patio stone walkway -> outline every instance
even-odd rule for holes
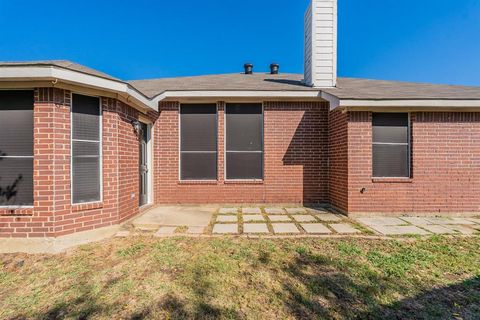
[[[445,217],[370,217],[366,218],[357,218],[356,220],[368,228],[382,235],[420,235],[443,234],[459,234],[470,235],[480,232],[480,223],[479,219],[473,218]]]
[[[313,208],[282,206],[240,206],[220,207],[211,205],[209,206],[168,206],[154,208],[132,222],[133,227],[140,231],[153,231],[157,237],[163,237],[183,235],[234,235],[257,236],[293,236],[346,235],[371,235],[394,236],[417,235],[423,236],[436,234],[453,235],[472,235],[480,232],[480,218],[446,217],[416,217],[412,216],[400,217],[381,216],[377,217],[363,217],[353,218],[344,216],[324,208]],[[119,233],[119,237],[128,235]]]

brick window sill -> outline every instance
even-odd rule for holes
[[[32,206],[3,206],[5,207],[0,207],[0,216],[16,216],[20,217],[25,216],[33,216],[34,207]]]
[[[245,184],[260,185],[264,184],[264,181],[262,180],[225,180],[224,183],[227,184]]]
[[[217,185],[219,181],[215,180],[184,180],[177,183],[180,185]]]
[[[103,202],[94,202],[96,203],[77,204],[72,204],[71,208],[72,212],[84,211],[88,211],[92,210],[99,209],[103,208]]]
[[[410,178],[372,178],[372,182],[375,183],[412,183],[414,179]]]

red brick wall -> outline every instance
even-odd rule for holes
[[[224,172],[224,103],[218,103],[218,182],[179,182],[179,102],[165,102],[160,104],[160,115],[155,127],[155,194],[157,203],[318,203],[328,203],[328,103],[292,102],[264,102],[264,182],[235,182],[225,181]]]
[[[329,201],[332,206],[346,212],[348,211],[348,114],[340,111],[332,111],[329,115],[329,197]]]
[[[70,168],[70,91],[48,88],[35,89],[34,117],[34,208],[9,210],[0,208],[0,237],[48,237],[59,236],[113,225],[126,220],[139,213],[138,183],[138,141],[132,129],[131,121],[138,118],[139,112],[117,100],[106,98],[101,99],[103,114],[102,120],[103,142],[103,201],[97,203],[76,205],[71,205]],[[150,113],[150,119],[155,122],[156,113]]]
[[[372,181],[372,141],[371,112],[354,112],[349,115],[348,130],[348,154],[349,186],[348,191],[349,213],[467,213],[480,211],[480,113],[442,112],[431,113],[417,112],[411,114],[412,158],[412,177],[403,181],[394,180]],[[366,188],[365,194],[360,193],[361,188]]]

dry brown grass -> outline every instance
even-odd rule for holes
[[[407,241],[355,239],[284,239],[186,238],[157,239],[150,237],[129,237],[85,246],[61,255],[0,255],[0,319],[7,319],[228,319],[268,319],[323,318],[327,319],[452,318],[474,319],[480,312],[480,238],[461,238],[436,237]]]

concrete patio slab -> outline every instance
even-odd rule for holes
[[[356,220],[368,226],[397,226],[404,225],[408,224],[408,223],[398,218],[394,217],[373,217],[369,218],[357,218]]]
[[[268,207],[270,208],[265,208],[264,211],[268,214],[286,214],[286,212],[283,208],[275,207]]]
[[[223,207],[225,208],[220,208],[219,210],[219,214],[237,214],[239,212],[239,208],[231,207]]]
[[[292,220],[289,216],[285,215],[269,215],[268,217],[270,221],[274,222],[278,222],[287,221],[291,222]]]
[[[480,232],[480,230],[479,229],[475,229],[476,226],[472,226],[456,225],[446,225],[448,226],[444,226],[444,227],[458,232],[465,235],[471,235]],[[480,226],[479,227],[480,229]]]
[[[452,234],[456,233],[455,231],[451,229],[441,225],[422,225],[421,227],[435,234]]]
[[[272,227],[275,234],[296,234],[300,233],[300,231],[296,226],[295,224],[291,223],[271,223]]]
[[[317,220],[311,215],[295,215],[293,216],[292,216],[295,221],[300,222],[316,222]]]
[[[245,214],[261,214],[262,212],[261,213],[261,208],[257,207],[244,207],[246,208],[242,208],[242,213]]]
[[[426,218],[424,217],[401,217],[401,219],[411,224],[419,226],[429,225],[434,224]]]
[[[334,214],[330,213],[319,213],[321,214],[317,214],[316,217],[323,221],[328,222],[337,222],[342,220],[342,218]]]
[[[193,226],[204,227],[208,226],[214,213],[219,207],[207,205],[201,206],[162,206],[151,209],[146,212],[132,222],[133,226],[140,229],[144,228],[157,229],[163,226],[182,226],[191,227]]]
[[[214,234],[238,234],[238,225],[236,224],[215,224],[212,232]]]
[[[328,234],[332,233],[332,231],[322,224],[318,223],[314,223],[310,224],[301,224],[302,228],[308,233],[311,234]]]
[[[357,229],[350,224],[346,223],[337,223],[336,224],[332,224],[328,225],[333,229],[336,231],[335,232],[342,234],[351,234],[360,233],[360,230]]]
[[[216,221],[219,222],[235,222],[235,224],[238,220],[238,217],[233,215],[219,215],[216,217]]]
[[[173,227],[165,226],[164,227],[160,227],[158,231],[153,235],[156,237],[160,237],[168,235],[172,235],[174,234],[177,227]]]
[[[248,224],[248,223],[243,225],[243,232],[246,233],[252,234],[266,233],[270,233],[268,229],[268,228],[267,224],[259,223],[252,223]]]
[[[305,208],[299,207],[293,207],[291,208],[285,208],[286,212],[289,214],[303,214],[307,213],[307,210]]]
[[[265,218],[261,215],[243,215],[243,220],[244,222],[261,221],[265,221]]]
[[[416,226],[406,225],[408,226],[389,226],[375,225],[369,227],[380,233],[384,235],[426,235],[430,234],[430,233]]]

